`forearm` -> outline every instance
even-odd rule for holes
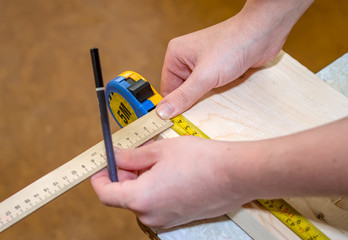
[[[291,30],[295,24],[312,3],[315,0],[248,0],[244,7],[236,17],[239,19],[243,26],[243,33],[245,34],[246,40],[250,42],[250,46],[246,60],[251,67],[259,67],[276,56],[279,52],[284,44]]]
[[[157,106],[157,112],[162,118],[169,119],[183,112],[193,105],[198,99],[211,89],[222,86],[236,79],[251,67],[259,67],[277,56],[283,45],[292,27],[309,6],[313,0],[249,0],[238,14],[222,22],[208,28],[176,38],[170,41],[166,54],[162,71],[161,84],[161,92],[164,98]]]
[[[250,170],[254,176],[246,180],[251,184],[258,184],[256,195],[257,198],[277,198],[301,196],[337,196],[348,195],[348,149],[347,145],[348,139],[348,117],[343,119],[326,125],[302,132],[283,137],[251,143],[251,154],[258,157],[253,159],[254,162],[248,162]]]
[[[289,31],[302,15],[315,0],[248,0],[243,8],[239,14],[248,17],[248,21],[261,28],[259,30],[265,26],[267,27],[272,25],[281,27],[279,29],[286,29],[283,31]]]

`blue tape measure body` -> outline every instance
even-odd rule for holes
[[[120,127],[124,127],[142,116],[146,114],[150,111],[154,109],[157,104],[161,99],[161,97],[142,76],[134,72],[130,71],[126,71],[115,78],[108,83],[105,90],[106,94],[107,102],[108,107],[112,115]]]

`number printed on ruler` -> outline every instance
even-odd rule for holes
[[[105,157],[96,150],[103,150],[103,143],[100,143],[95,146],[94,151],[88,151],[84,153],[56,169],[5,200],[0,205],[0,231],[4,230],[4,229],[28,215],[37,209],[71,188],[106,166],[106,162]]]
[[[0,203],[0,232],[1,232],[28,215],[84,180],[105,167],[107,163],[104,153],[105,151],[104,142],[100,142],[93,147],[66,163],[39,179]],[[134,148],[144,143],[170,127],[174,124],[169,120],[163,120],[157,116],[156,112],[153,111],[124,128],[114,133],[112,137],[114,144],[120,148]]]

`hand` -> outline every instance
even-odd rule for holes
[[[106,205],[130,209],[136,213],[140,221],[149,226],[166,228],[199,219],[221,215],[253,199],[255,191],[249,188],[254,184],[248,184],[252,178],[248,174],[252,168],[245,169],[242,165],[248,154],[242,153],[249,151],[244,144],[213,141],[190,136],[180,137],[180,138],[161,140],[136,149],[118,150],[116,157],[119,170],[120,183],[111,183],[106,169],[98,173],[91,178],[92,184],[101,201]],[[138,177],[136,172],[142,173]]]
[[[306,175],[297,170],[304,164],[300,161],[296,164],[292,161],[299,148],[303,149],[308,140],[300,141],[291,137],[283,140],[238,143],[213,141],[191,137],[182,137],[177,139],[163,140],[135,149],[119,150],[116,156],[119,169],[120,183],[112,183],[105,169],[92,177],[91,182],[101,201],[107,205],[129,209],[135,212],[141,221],[146,225],[166,228],[203,218],[213,217],[227,212],[255,198],[262,198],[300,195],[308,191],[309,187],[283,188],[289,185],[290,178],[278,171],[285,169],[294,176],[303,177],[308,186],[313,186],[313,177],[307,180]],[[160,116],[167,119],[178,115],[193,105],[200,97],[213,88],[221,86],[237,78],[249,68],[260,66],[276,56],[282,47],[291,28],[313,0],[280,0],[276,1],[248,0],[242,11],[232,18],[209,28],[174,39],[169,43],[162,72],[161,90],[164,97],[156,109]],[[291,150],[293,143],[302,143],[296,148]],[[301,152],[299,159],[310,159],[305,157],[305,153]],[[316,166],[326,166],[324,160],[322,165],[317,164]],[[274,176],[280,177],[274,182]],[[275,149],[279,153],[272,153]],[[326,167],[320,169],[326,171]],[[276,143],[281,145],[275,147]]]
[[[213,217],[226,213],[251,200],[262,198],[267,199],[304,196],[348,196],[348,163],[347,159],[348,151],[346,144],[348,140],[348,117],[338,121],[302,132],[282,137],[258,141],[244,142],[225,142],[208,140],[190,136],[161,140],[136,149],[118,150],[116,155],[120,182],[116,183],[111,183],[106,168],[93,176],[91,182],[93,187],[102,202],[110,206],[126,208],[134,211],[142,222],[149,226],[166,228],[186,223],[198,219]]]
[[[306,10],[313,0],[300,0],[258,1],[249,0],[241,12],[235,16],[214,26],[186,35],[171,40],[168,46],[162,71],[161,86],[161,91],[164,98],[157,107],[158,114],[165,119],[171,118],[183,112],[193,105],[199,98],[211,89],[227,84],[242,75],[248,68],[261,66],[276,56],[281,49],[291,29],[301,15]]]

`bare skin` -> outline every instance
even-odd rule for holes
[[[168,119],[182,113],[195,103],[202,95],[212,89],[226,84],[236,79],[251,67],[259,67],[275,57],[282,48],[291,29],[312,1],[288,0],[277,1],[267,0],[249,0],[240,13],[230,19],[208,28],[186,35],[171,40],[168,46],[162,71],[161,92],[165,97],[157,107],[157,111],[162,118]]]
[[[136,149],[115,150],[117,160],[120,182],[116,183],[111,182],[105,169],[94,175],[91,179],[92,186],[103,203],[109,206],[125,208],[134,211],[145,225],[166,228],[186,223],[198,219],[213,217],[228,212],[249,201],[260,198],[280,198],[292,196],[317,196],[348,195],[348,149],[345,145],[348,141],[348,118],[329,124],[303,132],[274,139],[245,142],[227,142],[202,139],[189,136],[153,142]],[[171,41],[167,50],[162,73],[162,91],[166,96],[157,108],[157,112],[164,118],[169,118],[181,113],[194,104],[197,99],[211,89],[225,84],[235,79],[251,67],[260,66],[275,57],[283,45],[292,27],[312,1],[289,0],[249,0],[239,14],[221,23],[206,29],[180,37]],[[313,170],[309,173],[303,170],[310,167]],[[272,181],[276,175],[278,181]],[[190,151],[186,150],[189,145]]]

